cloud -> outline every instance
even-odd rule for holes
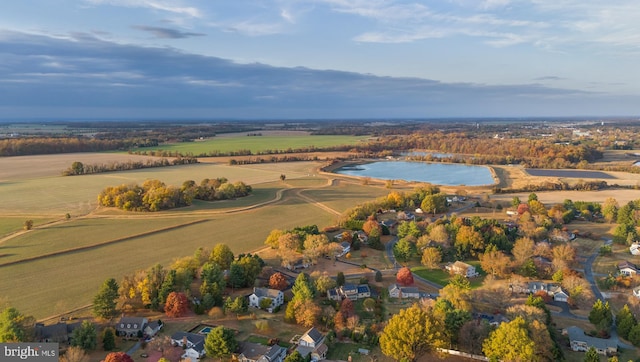
[[[127,7],[136,8],[145,8],[167,12],[180,15],[184,15],[196,18],[202,17],[202,13],[198,8],[187,6],[181,6],[175,5],[173,1],[161,0],[84,0],[87,2],[98,5],[106,5]]]
[[[536,78],[532,79],[535,81],[557,81],[566,80],[567,78],[555,76],[544,76]]]
[[[170,39],[181,39],[185,38],[201,36],[205,36],[206,34],[201,33],[183,32],[179,30],[168,28],[161,27],[143,26],[133,26],[133,28],[148,32],[152,34],[157,38]]]
[[[468,83],[445,83],[430,79],[383,77],[343,71],[275,67],[257,63],[240,64],[224,59],[187,53],[170,48],[148,47],[115,43],[83,34],[56,37],[10,32],[0,32],[0,47],[3,51],[3,76],[0,80],[0,113],[3,118],[62,117],[90,118],[109,117],[128,119],[137,117],[212,118],[228,117],[257,118],[413,117],[500,116],[553,114],[558,115],[594,113],[598,115],[609,112],[640,113],[638,101],[624,96],[548,87],[537,84],[503,85],[488,85]]]

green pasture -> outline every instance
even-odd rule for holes
[[[157,179],[168,185],[180,186],[185,180],[193,180],[197,183],[206,178],[226,177],[230,182],[242,181],[254,187],[258,184],[269,182],[280,181],[280,175],[284,173],[289,180],[307,176],[318,163],[312,162],[294,162],[285,164],[270,164],[268,168],[261,165],[253,165],[231,166],[223,164],[200,164],[109,173],[91,175],[43,178],[23,180],[0,185],[0,215],[35,214],[53,216],[62,218],[67,212],[73,216],[85,214],[95,209],[97,205],[97,196],[105,187],[136,183],[140,184],[149,179]]]
[[[410,270],[417,275],[427,280],[431,281],[440,285],[444,287],[450,282],[451,276],[448,272],[442,269],[429,269],[425,267],[414,267]],[[467,262],[467,263],[476,267],[476,269],[480,275],[477,277],[469,279],[472,290],[473,289],[480,287],[484,281],[486,274],[480,267],[478,262]]]
[[[30,217],[28,214],[27,215],[17,217],[13,216],[0,216],[0,237],[19,231],[23,230],[24,224],[26,220],[32,220],[34,224],[32,225],[35,227],[54,221],[53,219],[47,218]]]
[[[305,190],[303,194],[315,200],[321,200],[328,207],[338,210],[346,210],[365,202],[371,201],[379,197],[388,195],[391,190],[384,188],[368,186],[340,181],[337,186],[325,188]]]
[[[321,227],[335,223],[334,216],[319,208],[295,198],[244,213],[213,215],[205,222],[146,236],[133,238],[126,241],[88,250],[55,256],[0,268],[0,295],[7,298],[10,304],[16,306],[23,312],[39,318],[63,312],[89,303],[101,284],[106,278],[113,277],[118,280],[124,275],[141,269],[145,269],[158,262],[168,266],[174,259],[192,254],[199,247],[211,247],[218,243],[227,243],[236,254],[261,248],[271,229],[286,229],[301,225],[316,224]],[[97,240],[144,230],[144,225],[124,219],[108,219],[95,224],[90,228],[84,223],[74,223],[80,227],[66,227],[51,231],[56,239],[64,239],[64,232],[70,238],[84,238],[91,234]],[[35,254],[40,246],[25,240],[29,233],[14,239],[15,252],[22,254]],[[177,215],[176,219],[146,219],[141,221],[150,223],[150,228],[184,222],[188,219]],[[49,239],[46,232],[39,237],[45,240]],[[73,221],[66,226],[74,226]],[[88,227],[81,231],[83,225]]]
[[[249,150],[254,154],[270,150],[277,151],[281,151],[292,150],[311,147],[320,148],[347,145],[354,145],[367,139],[368,136],[321,135],[297,135],[293,136],[275,135],[266,135],[262,136],[213,137],[209,139],[192,142],[184,142],[167,144],[163,144],[157,147],[147,147],[135,150],[140,152],[151,151],[160,151],[177,152],[184,155],[189,154],[197,155],[206,154],[211,154],[216,152],[223,153],[227,153],[242,150]]]

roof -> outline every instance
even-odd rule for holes
[[[610,348],[617,349],[617,343],[609,339],[605,339],[597,338],[586,335],[582,329],[575,326],[570,327],[566,328],[567,333],[569,337],[570,341],[574,341],[585,342],[587,345],[592,346],[598,349],[603,350]]]
[[[622,262],[618,263],[618,269],[622,269],[629,268],[636,270],[638,269],[636,265],[630,262],[625,260],[626,261],[620,261]]]
[[[254,290],[253,294],[260,298],[265,297],[273,298],[277,298],[281,291],[276,289],[264,288],[255,287]]]
[[[406,294],[418,294],[420,293],[418,288],[416,287],[401,287],[400,289],[401,293]]]
[[[351,247],[351,244],[348,242],[345,241],[340,244],[343,249],[346,249]]]
[[[317,344],[322,341],[324,337],[316,328],[312,327],[300,338],[305,338],[305,336],[307,336],[316,344]]]
[[[265,355],[269,361],[273,361],[277,356],[284,352],[286,353],[286,348],[280,346],[276,344],[270,347],[270,348]]]
[[[341,289],[344,293],[348,293],[348,292],[352,293],[356,293],[357,291],[357,286],[353,284],[347,283],[342,286]]]
[[[269,351],[270,347],[261,344],[248,342],[244,342],[240,344],[239,353],[243,355],[247,358],[253,360],[257,360],[264,355]]]
[[[470,267],[472,267],[472,265],[465,263],[461,261],[455,261],[451,266],[451,267],[456,268],[461,268],[466,269]]]
[[[121,317],[119,321],[116,326],[118,328],[142,330],[145,326],[147,323],[147,319],[142,317]],[[131,327],[127,327],[127,325],[131,325]],[[125,326],[120,326],[123,325]]]
[[[62,336],[66,336],[69,332],[68,327],[66,323],[60,323],[62,322],[51,325],[47,325],[37,324],[35,330],[36,336],[40,338],[47,339],[54,337]]]
[[[177,341],[182,340],[186,337],[187,341],[191,342],[194,346],[192,348],[200,352],[200,351],[204,350],[204,346],[205,336],[203,335],[188,332],[178,331],[171,336],[172,340],[176,340]]]
[[[370,292],[370,290],[369,285],[365,284],[362,284],[357,286],[357,292],[360,293],[365,293]]]

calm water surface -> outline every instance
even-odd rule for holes
[[[494,180],[489,167],[458,164],[427,163],[419,162],[397,161],[379,161],[370,163],[346,166],[334,171],[339,174],[375,178],[387,180],[400,180],[424,182],[440,185],[455,186],[459,185],[476,186],[493,184]]]

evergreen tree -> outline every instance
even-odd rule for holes
[[[222,326],[218,326],[210,331],[205,340],[205,350],[207,356],[219,358],[227,357],[234,353],[238,346],[238,343],[235,339],[233,331]]]
[[[111,317],[115,314],[118,296],[118,284],[114,278],[108,278],[102,285],[99,291],[95,296],[93,300],[93,312],[95,316],[106,319]]]
[[[102,339],[103,345],[103,349],[106,351],[110,351],[114,349],[115,349],[115,334],[113,328],[105,328],[103,332]]]
[[[91,322],[85,319],[80,326],[74,329],[71,340],[71,345],[75,346],[80,347],[85,350],[91,350],[95,349],[97,341],[97,333],[95,325]]]
[[[637,323],[635,316],[631,312],[627,304],[625,304],[621,310],[620,310],[616,316],[616,325],[619,336],[625,339],[628,339],[631,330]]]

